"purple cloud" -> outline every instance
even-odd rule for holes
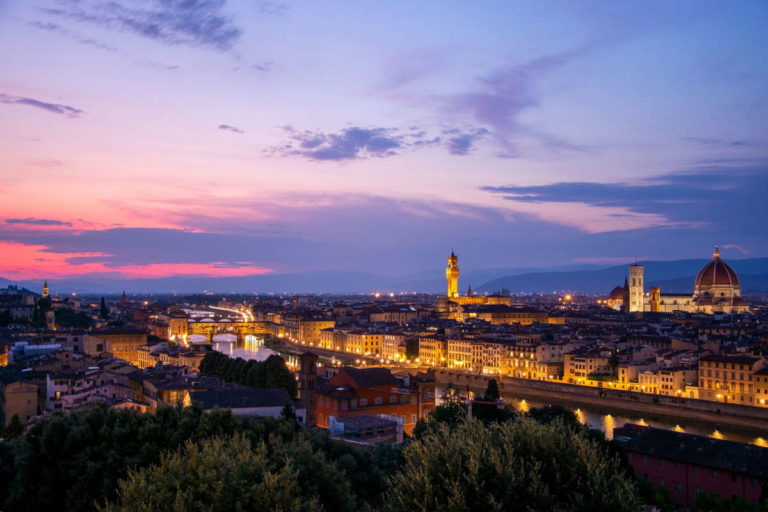
[[[72,224],[68,222],[50,219],[28,218],[8,218],[10,219],[5,219],[5,223],[9,224],[24,225],[52,226],[71,226]]]
[[[64,28],[60,24],[49,22],[33,21],[28,24],[38,29],[53,33],[55,33],[81,44],[103,50],[113,52],[117,51],[116,48],[96,39],[85,37]]]
[[[447,147],[450,153],[454,155],[466,155],[473,151],[475,143],[480,139],[487,135],[489,131],[483,128],[467,131],[463,131],[459,129],[450,129],[443,132],[447,137],[446,142]]]
[[[243,130],[237,127],[225,124],[221,124],[218,126],[218,130],[227,131],[233,133],[239,134],[243,134],[244,132]]]
[[[297,131],[292,127],[288,126],[283,128],[289,135],[289,141],[278,148],[272,148],[271,152],[287,156],[299,156],[312,160],[324,161],[329,160],[348,160],[373,157],[383,158],[396,155],[400,151],[410,147],[412,143],[424,140],[424,132],[404,133],[395,128],[370,128],[352,127],[344,129],[337,133],[327,133],[316,131]]]
[[[0,103],[26,105],[42,109],[57,114],[64,115],[71,118],[75,118],[84,113],[83,111],[74,107],[66,105],[50,103],[32,98],[22,97],[0,93]]]
[[[453,155],[467,155],[474,150],[476,142],[491,132],[483,128],[447,128],[442,130],[442,136],[431,136],[428,131],[413,126],[406,130],[397,128],[371,128],[353,127],[344,129],[336,133],[329,133],[309,130],[299,131],[289,125],[283,128],[289,135],[288,141],[281,145],[267,149],[269,153],[284,156],[300,156],[311,160],[324,161],[328,160],[339,161],[374,157],[383,158],[397,155],[407,151],[440,145],[444,147]]]
[[[519,155],[519,150],[514,139],[522,137],[534,138],[548,147],[559,149],[580,150],[585,149],[569,143],[553,135],[539,132],[524,125],[518,118],[524,111],[540,104],[534,88],[537,81],[545,74],[567,64],[588,51],[589,46],[573,50],[541,57],[510,67],[498,70],[479,79],[476,91],[439,98],[443,111],[453,116],[457,113],[468,114],[479,124],[486,126],[496,139],[502,149],[500,156],[513,157]],[[461,141],[457,141],[457,149],[461,150]]]
[[[227,52],[241,35],[241,29],[234,25],[231,18],[223,13],[226,0],[145,0],[126,2],[115,1],[105,2],[98,0],[58,0],[58,8],[41,9],[48,15],[98,25],[109,30],[122,30],[171,45],[184,45],[204,47]]]

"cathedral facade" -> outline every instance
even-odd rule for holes
[[[734,314],[749,313],[749,305],[741,296],[740,282],[734,270],[722,260],[718,247],[716,247],[711,260],[700,271],[695,279],[693,295],[687,294],[662,294],[660,287],[651,287],[647,293],[644,287],[644,266],[635,264],[629,267],[629,275],[625,282],[623,289],[618,287],[612,291],[608,302],[616,309],[620,308],[630,313],[653,312],[671,313],[677,311],[713,314],[717,313]]]

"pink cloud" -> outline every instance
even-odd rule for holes
[[[723,249],[733,249],[745,255],[749,255],[753,252],[739,245],[735,244],[727,244],[722,246]]]
[[[0,265],[0,276],[13,280],[72,277],[86,275],[107,274],[111,277],[135,278],[157,278],[173,276],[232,277],[272,273],[271,269],[258,266],[252,262],[237,262],[233,263],[221,262],[195,263],[152,263],[144,265],[107,266],[104,262],[90,262],[79,264],[73,264],[68,261],[73,258],[86,258],[111,257],[107,253],[56,253],[46,252],[47,246],[41,245],[29,245],[12,242],[0,242],[0,251],[3,255]]]

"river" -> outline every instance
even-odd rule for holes
[[[521,398],[513,395],[504,394],[503,399],[517,411],[526,412],[531,408],[536,408],[548,405],[560,405],[574,412],[581,423],[604,432],[608,439],[612,439],[614,428],[622,426],[626,423],[635,423],[654,427],[746,443],[768,447],[768,425],[764,431],[739,430],[712,423],[688,420],[682,417],[677,420],[673,420],[663,417],[650,415],[643,417],[627,415],[627,413],[600,407],[592,407],[570,403],[564,400],[547,402]],[[444,386],[437,386],[436,393],[438,397],[445,395]]]
[[[264,361],[271,355],[279,355],[278,353],[264,345],[263,339],[253,335],[246,335],[244,341],[239,343],[231,342],[213,342],[213,349],[234,358],[240,357],[246,360],[251,360]]]

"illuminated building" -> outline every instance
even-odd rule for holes
[[[395,418],[401,422],[406,433],[410,434],[418,421],[435,409],[435,386],[433,380],[411,377],[401,380],[397,378],[386,368],[362,368],[344,367],[337,374],[330,378],[326,385],[317,390],[317,426],[328,429],[333,420],[357,416],[377,416],[382,415]]]
[[[479,305],[494,304],[511,305],[511,298],[504,296],[497,296],[477,295],[473,293],[470,286],[466,295],[459,295],[459,275],[458,256],[452,251],[448,259],[448,265],[446,269],[447,289],[446,295],[438,297],[436,304],[437,309],[440,313],[447,314],[452,310],[455,312],[456,305]]]
[[[121,329],[116,330],[94,331],[86,334],[84,344],[84,353],[91,355],[100,355],[106,353],[114,357],[120,358],[134,365],[140,364],[139,357],[139,347],[143,346],[147,344],[147,335],[143,330]]]
[[[49,289],[48,285],[47,280],[45,280],[43,285],[42,292],[42,298],[46,298],[49,297]]]
[[[736,403],[746,405],[764,405],[756,397],[756,373],[766,367],[768,363],[764,357],[751,355],[711,355],[700,358],[698,364],[698,378],[700,399],[729,403]]]
[[[446,269],[447,288],[447,292],[446,296],[449,298],[454,298],[459,296],[458,286],[459,278],[458,258],[453,250],[452,251],[448,259],[448,265]]]
[[[695,279],[693,295],[663,293],[659,287],[651,287],[647,294],[644,290],[644,266],[635,264],[629,267],[629,280],[625,282],[622,301],[617,299],[617,288],[612,291],[607,303],[615,309],[622,308],[629,313],[655,312],[668,313],[677,311],[712,314],[717,313],[736,314],[749,312],[749,304],[741,298],[741,288],[739,279],[734,270],[722,260],[718,247],[716,247],[711,260],[700,271]]]

